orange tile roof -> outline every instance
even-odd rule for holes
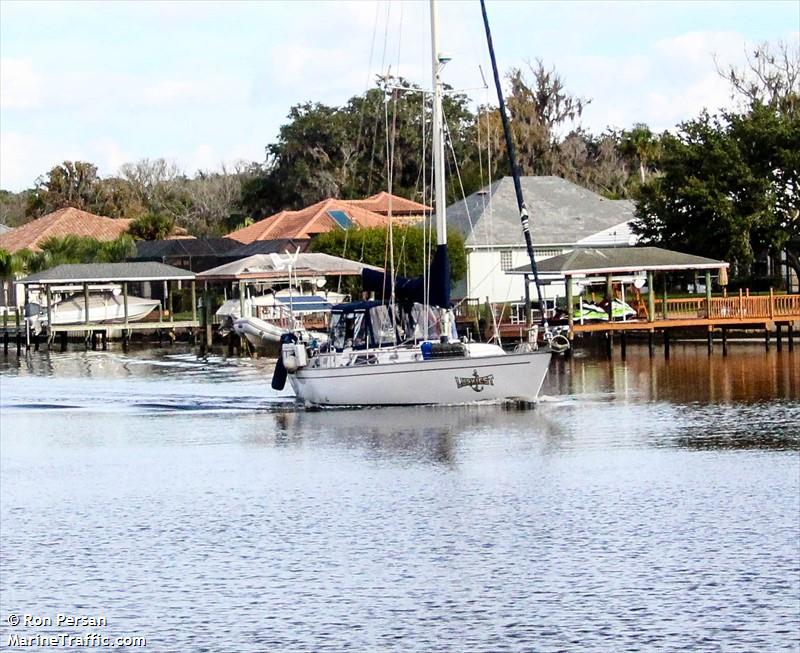
[[[32,251],[39,251],[42,243],[49,238],[54,237],[62,238],[69,235],[85,236],[105,241],[113,240],[126,232],[131,221],[127,219],[113,219],[97,215],[71,207],[67,207],[48,214],[10,231],[0,235],[0,248],[12,253],[26,248]]]
[[[432,211],[431,207],[419,203],[396,195],[390,194],[386,191],[382,191],[363,200],[349,200],[349,203],[371,211],[387,215],[389,211],[389,204],[391,198],[391,209],[393,214],[402,215],[421,215]]]
[[[335,199],[327,199],[297,211],[283,211],[253,224],[228,234],[227,237],[247,244],[257,240],[300,239],[307,239],[316,234],[326,232],[338,227],[337,222],[326,212],[331,211],[342,211],[357,227],[371,227],[386,226],[389,219],[385,216],[365,209],[346,201]]]

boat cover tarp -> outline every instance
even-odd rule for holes
[[[277,277],[288,276],[290,271],[292,276],[321,276],[328,275],[335,276],[358,275],[366,268],[371,267],[359,262],[322,253],[301,253],[295,256],[274,254],[257,254],[201,272],[196,277],[201,280],[254,279],[263,278],[268,280]]]
[[[438,245],[430,266],[428,304],[433,306],[450,307],[450,265],[447,245]],[[425,303],[425,293],[424,278],[422,276],[413,278],[395,277],[395,301],[402,304]],[[376,296],[385,300],[391,299],[391,279],[382,271],[369,270],[365,268],[362,272],[362,283],[365,291],[374,292]]]

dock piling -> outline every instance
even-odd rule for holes
[[[727,356],[728,352],[727,343],[727,327],[722,326],[722,348],[723,356]]]
[[[792,322],[787,325],[787,333],[788,349],[791,353],[794,349],[794,343],[793,326]]]
[[[664,355],[667,360],[670,355],[670,335],[668,329],[663,329],[664,343]]]
[[[16,344],[17,356],[20,356],[21,352],[21,340],[20,321],[20,317],[19,308],[15,306],[15,338]]]

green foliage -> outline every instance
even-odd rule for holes
[[[386,228],[379,227],[365,229],[335,230],[316,236],[311,243],[311,251],[325,253],[389,269],[388,233]],[[424,247],[425,232],[422,226],[393,227],[394,260],[397,276],[412,277],[423,275],[425,245]],[[448,234],[448,246],[451,268],[451,283],[456,283],[466,275],[466,256],[463,236],[451,230]],[[428,262],[435,249],[435,235],[432,244],[428,238]]]
[[[63,238],[53,237],[48,239],[41,244],[41,251],[33,252],[26,250],[20,250],[13,255],[16,259],[19,273],[32,273],[48,269],[62,264],[85,263],[97,263],[120,262],[134,255],[136,250],[133,238],[126,234],[113,241],[101,241],[88,237],[69,235]]]
[[[297,209],[329,197],[349,199],[366,197],[388,187],[387,129],[393,143],[393,193],[423,202],[423,161],[431,160],[430,111],[421,92],[389,91],[374,87],[364,95],[352,97],[342,108],[308,102],[291,107],[286,124],[281,127],[277,142],[268,146],[268,164],[243,186],[242,204],[244,211],[258,219],[283,209]],[[444,113],[457,161],[462,165],[475,153],[474,142],[469,139],[473,117],[467,106],[468,98],[462,94],[448,94],[444,102]],[[392,80],[402,86],[415,87],[405,79]],[[423,148],[423,123],[427,131]],[[472,193],[476,185],[466,191]],[[430,163],[425,171],[430,174]]]
[[[147,213],[131,222],[128,228],[128,232],[135,240],[160,240],[169,237],[173,232],[175,228],[175,220],[168,215],[155,213]]]
[[[30,191],[22,191],[18,193],[14,193],[6,190],[0,190],[0,223],[9,227],[16,227],[27,222],[26,211]]]
[[[144,160],[123,165],[116,177],[100,178],[94,165],[90,163],[65,161],[38,179],[34,189],[20,193],[0,192],[0,217],[13,227],[56,210],[70,206],[108,217],[136,219],[151,214],[162,216],[198,235],[217,235],[228,232],[228,222],[241,222],[244,218],[239,208],[244,180],[251,177],[258,166],[240,164],[230,169],[224,167],[221,173],[198,172],[194,178],[188,178],[174,165],[162,159]]]
[[[657,160],[660,152],[660,142],[645,123],[638,123],[630,130],[622,131],[618,147],[621,154],[637,162],[640,174],[640,180],[643,185],[646,180],[646,174],[653,162]]]
[[[35,187],[28,195],[27,200],[26,215],[35,218],[62,208],[72,207],[109,217],[121,217],[128,211],[128,207],[122,203],[120,198],[109,184],[98,177],[96,166],[88,162],[76,161],[66,161],[54,167],[45,175],[37,179]]]
[[[713,117],[704,112],[699,118],[681,124],[677,136],[665,135],[661,141],[660,175],[652,178],[640,188],[634,228],[646,241],[701,255],[724,259],[736,264],[738,274],[747,274],[756,253],[770,251],[774,253],[790,244],[790,258],[796,258],[796,246],[800,245],[800,198],[797,193],[800,182],[800,118],[781,113],[756,102],[746,114],[723,114]]]
[[[4,278],[12,276],[15,274],[14,265],[15,262],[12,254],[6,250],[0,248],[0,278]]]

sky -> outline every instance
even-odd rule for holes
[[[102,176],[114,174],[122,163],[164,157],[191,175],[241,161],[264,161],[266,144],[274,141],[292,105],[310,100],[339,106],[373,85],[377,73],[388,70],[421,85],[430,87],[429,3],[420,1],[170,2],[22,2],[0,0],[0,188],[15,191],[33,186],[35,179],[63,160],[87,160],[97,165]],[[731,104],[729,86],[715,73],[714,54],[721,63],[742,65],[747,48],[761,41],[796,43],[800,37],[800,1],[677,2],[537,2],[490,0],[487,7],[501,71],[541,59],[560,74],[569,93],[591,100],[580,123],[594,133],[644,122],[659,133],[699,114],[703,107],[713,111]],[[442,77],[456,89],[467,89],[475,104],[494,100],[492,92],[482,88],[481,70],[491,79],[478,1],[446,0],[440,3],[440,48],[451,56]]]

